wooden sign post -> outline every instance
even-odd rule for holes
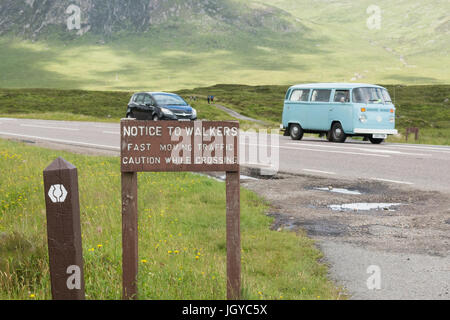
[[[58,158],[44,170],[44,181],[46,205],[48,243],[50,270],[52,296],[54,300],[85,300],[85,295],[83,265],[81,232],[77,169],[73,165],[61,158]]]
[[[138,243],[137,172],[177,172],[186,171],[203,172],[222,171],[226,172],[227,218],[227,297],[231,300],[240,299],[241,281],[240,209],[240,172],[238,156],[239,144],[239,123],[234,121],[224,122],[213,122],[141,121],[126,119],[121,121],[121,155],[122,189],[123,262],[123,299],[137,299]]]

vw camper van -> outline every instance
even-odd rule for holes
[[[301,140],[304,133],[312,133],[325,134],[330,142],[338,142],[343,143],[350,136],[361,136],[369,140],[374,144],[380,144],[390,135],[399,133],[395,128],[396,109],[386,88],[380,86],[368,84],[324,83],[316,84],[303,84],[290,87],[286,93],[281,128],[286,136],[290,136],[294,140]]]

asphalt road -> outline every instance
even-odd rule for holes
[[[344,144],[338,144],[330,143],[323,139],[305,138],[301,141],[293,141],[288,137],[280,137],[279,145],[274,150],[279,152],[279,172],[285,172],[303,174],[308,173],[316,175],[355,179],[359,178],[385,182],[396,185],[408,185],[418,189],[441,191],[446,192],[450,191],[450,147],[440,146],[401,144],[391,144],[373,145],[368,142],[350,140]],[[114,153],[119,153],[119,146],[120,136],[118,124],[108,123],[99,123],[10,119],[0,118],[0,136],[22,140],[38,141],[75,146]],[[253,151],[256,144],[264,147],[270,142],[264,141],[258,141],[255,145],[254,141],[248,144]],[[247,153],[247,161],[253,163]]]
[[[284,221],[287,229],[294,225],[308,232],[324,253],[326,263],[330,264],[330,276],[355,299],[450,299],[450,254],[449,226],[450,222],[449,198],[450,190],[450,147],[443,146],[392,144],[373,145],[367,142],[349,140],[346,144],[330,143],[322,139],[308,138],[298,141],[276,135],[278,141],[272,151],[279,154],[279,175],[290,175],[283,180],[272,179],[248,182],[248,187],[271,201],[279,214],[279,220]],[[4,138],[36,143],[54,148],[93,154],[119,155],[119,124],[15,119],[0,118],[0,138]],[[349,203],[362,201],[385,202],[390,199],[394,202],[406,203],[395,211],[371,211],[367,213],[351,212],[333,212],[327,206],[345,201]],[[330,185],[352,189],[372,190],[362,196],[352,195],[338,196],[313,189]],[[373,265],[381,268],[382,290],[368,290],[368,267]],[[258,142],[255,137],[240,148],[245,155],[248,149],[253,156],[259,151],[254,146],[266,147],[268,140]],[[254,163],[250,156],[243,164],[252,167]]]

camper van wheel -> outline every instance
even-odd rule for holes
[[[347,137],[340,123],[339,122],[335,122],[332,127],[331,134],[332,140],[333,142],[344,143]]]
[[[380,144],[384,142],[384,139],[380,139],[369,137],[370,142],[373,144]]]
[[[303,134],[304,134],[303,130],[300,125],[296,124],[292,124],[290,127],[290,135],[293,141],[294,140],[300,140],[303,138]]]
[[[333,137],[332,132],[331,130],[327,132],[326,137],[329,142],[333,142]]]

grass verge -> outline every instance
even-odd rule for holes
[[[62,156],[78,167],[79,177],[83,249],[85,265],[86,293],[88,299],[121,299],[121,229],[120,172],[119,159],[112,157],[92,157],[44,149],[0,139],[0,299],[51,299],[46,238],[46,222],[42,170],[58,156]],[[140,251],[139,293],[141,299],[198,299],[213,300],[226,298],[225,185],[209,178],[189,173],[147,173],[139,175],[139,221]],[[252,192],[242,189],[241,208],[243,294],[244,299],[337,299],[340,293],[327,278],[327,268],[318,262],[322,255],[314,246],[313,241],[305,236],[292,233],[270,231],[272,219],[264,215],[269,205]]]

